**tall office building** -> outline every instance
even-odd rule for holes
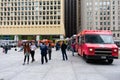
[[[114,34],[113,35],[114,39],[116,40],[120,40],[120,0],[112,0],[111,4],[112,8],[111,13],[112,13],[112,17],[110,18],[112,18],[111,22],[112,20],[112,25],[111,26],[113,27],[112,30]]]
[[[76,0],[64,0],[65,2],[65,28],[66,36],[69,37],[74,36],[72,35],[76,34],[77,30],[77,27],[76,22],[77,24],[76,20],[77,16],[76,13],[76,9],[77,5],[76,7],[77,3]]]
[[[76,16],[77,14],[76,21],[76,28],[77,26],[76,30],[77,28],[77,33],[81,31],[81,0],[76,0],[76,4],[77,2],[76,7]]]
[[[64,0],[0,0],[0,35],[56,35],[63,36],[65,35],[64,26]]]
[[[81,2],[78,5],[77,9],[78,13],[80,10],[81,14],[77,13],[77,15],[82,15],[77,17],[79,17],[80,18],[81,16],[81,21],[80,26],[76,26],[79,27],[79,31],[84,29],[93,30],[112,30],[114,39],[120,39],[120,19],[119,21],[120,17],[120,0],[77,0]],[[78,7],[80,6],[81,8]]]

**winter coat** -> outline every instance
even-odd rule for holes
[[[48,48],[47,47],[46,45],[41,45],[40,47],[41,53],[42,55],[46,55],[47,53]]]

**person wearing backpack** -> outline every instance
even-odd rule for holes
[[[51,60],[51,59],[52,47],[50,43],[49,42],[48,48],[48,52],[49,60]]]
[[[44,57],[47,64],[48,61],[47,56],[47,50],[48,50],[47,46],[43,43],[40,45],[41,55],[41,61],[42,65],[44,62]]]
[[[66,50],[67,46],[63,40],[63,42],[61,46],[62,55],[64,62],[66,58],[67,61],[68,60],[67,53],[66,55]]]

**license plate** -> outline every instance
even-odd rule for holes
[[[101,59],[106,59],[106,56],[101,56]]]

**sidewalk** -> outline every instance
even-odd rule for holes
[[[69,61],[63,61],[62,58],[61,51],[55,51],[55,49],[53,49],[52,56],[52,61],[51,59],[48,63],[44,63],[42,66],[40,59],[41,61],[40,50],[38,49],[36,50],[35,59],[36,61],[33,63],[28,64],[30,65],[22,65],[24,56],[23,57],[23,52],[18,52],[13,49],[7,52],[9,53],[7,54],[2,53],[2,49],[0,47],[0,80],[108,80],[109,77],[105,77],[103,72],[105,70],[106,72],[104,73],[108,73],[115,74],[116,71],[120,71],[120,68],[116,68],[120,66],[119,65],[120,60],[118,59],[114,61],[114,66],[110,65],[106,65],[104,68],[104,65],[92,65],[85,62],[81,57],[77,55],[77,52],[74,57],[73,55],[72,57],[72,53],[67,51]],[[105,74],[105,75],[109,75],[110,74]],[[117,66],[117,67],[115,66],[116,64]]]
[[[19,52],[15,51],[14,50],[13,48],[12,50],[8,51],[8,54],[2,54],[0,49],[0,51],[1,55],[0,53],[0,80],[2,79],[7,80],[75,80],[74,72],[72,68],[72,66],[70,60],[66,61],[62,61],[61,51],[55,51],[55,49],[53,49],[52,56],[52,61],[51,59],[48,63],[44,63],[42,66],[40,59],[41,61],[40,57],[41,58],[39,49],[36,50],[35,59],[37,60],[33,63],[30,63],[28,66],[27,64],[23,66],[22,64],[23,62],[23,52]],[[70,57],[73,54],[70,54],[68,53]]]

